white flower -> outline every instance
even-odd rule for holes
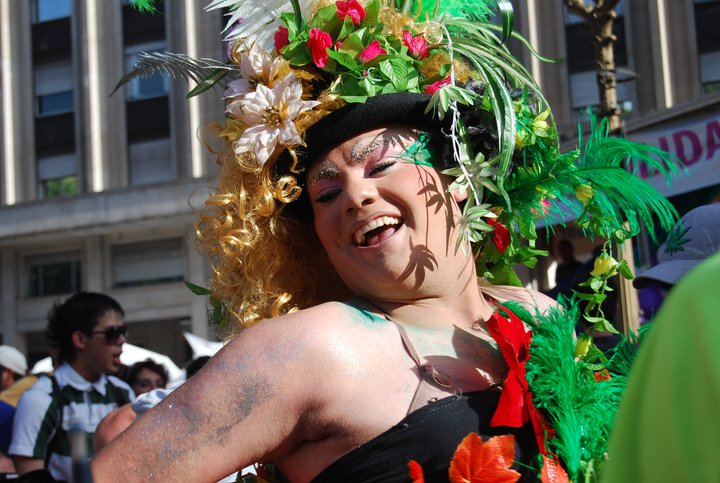
[[[239,104],[243,101],[241,98],[250,93],[254,92],[257,85],[271,86],[281,64],[283,62],[282,58],[273,59],[269,53],[255,43],[249,50],[241,55],[240,60],[241,77],[228,83],[228,89],[224,92],[225,99],[232,99],[226,107],[226,111],[238,117]]]
[[[249,126],[235,142],[234,149],[236,154],[253,152],[259,165],[263,165],[273,153],[278,145],[291,146],[301,143],[294,121],[299,114],[318,105],[318,101],[303,101],[301,83],[295,81],[294,75],[290,74],[271,89],[264,85],[258,84],[255,91],[243,97],[239,103],[236,117],[243,123]]]

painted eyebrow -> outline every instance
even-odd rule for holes
[[[368,144],[365,145],[362,140],[352,147],[350,160],[352,165],[362,164],[370,154],[379,147],[386,145],[395,144],[397,138],[393,137],[384,136],[376,138]]]
[[[339,174],[339,170],[335,163],[329,160],[321,162],[321,166],[308,180],[308,186],[313,184],[318,181],[322,179],[331,179],[336,178]]]

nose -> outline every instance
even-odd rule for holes
[[[379,195],[375,182],[372,178],[358,177],[357,178],[348,180],[344,190],[344,204],[343,209],[345,213],[349,214],[360,208],[371,204],[377,201]]]

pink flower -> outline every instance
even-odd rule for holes
[[[351,0],[347,1],[336,1],[337,11],[337,16],[343,21],[348,15],[351,19],[353,24],[355,25],[359,24],[361,20],[365,18],[366,12],[360,3],[356,0]]]
[[[327,64],[328,57],[327,48],[330,48],[333,44],[331,37],[328,33],[314,27],[310,32],[309,38],[307,43],[312,53],[313,60],[317,67],[322,68]]]
[[[408,51],[412,57],[421,60],[429,56],[426,39],[421,35],[413,36],[411,32],[407,30],[403,30],[403,40],[404,44],[408,47]]]
[[[379,55],[383,55],[388,53],[380,45],[379,41],[375,38],[359,55],[359,59],[366,63],[369,62]]]
[[[438,90],[445,85],[449,84],[450,80],[449,76],[439,81],[437,81],[424,87],[423,90],[426,94],[430,94],[431,95],[435,93]]]
[[[283,26],[279,26],[278,30],[274,36],[274,44],[276,53],[279,55],[281,54],[281,49],[285,46],[289,44],[289,32],[287,28]]]

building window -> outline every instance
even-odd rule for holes
[[[717,21],[720,16],[720,0],[695,0],[694,10],[695,16],[696,39],[699,56],[700,79],[703,92],[708,93],[715,92],[720,90],[720,29],[717,28]]]
[[[33,23],[40,23],[61,18],[70,17],[72,14],[72,0],[33,0]]]
[[[173,179],[173,170],[170,153],[170,140],[166,138],[131,143],[129,147],[130,181],[133,186],[138,186],[162,182]]]
[[[82,289],[81,262],[79,253],[58,254],[28,257],[26,262],[29,282],[28,291],[28,297],[38,297],[74,293]]]
[[[35,76],[36,115],[39,117],[54,115],[74,111],[74,81],[71,61],[37,65],[34,72]]]
[[[599,95],[599,91],[597,83],[597,75],[595,70],[570,74],[571,96],[571,103],[575,122],[580,121],[587,120],[588,106],[592,112],[598,113],[600,105]],[[631,89],[627,83],[618,83],[616,92],[617,96],[617,103],[622,115],[629,114],[632,110]]]
[[[116,245],[111,248],[112,278],[113,287],[117,288],[138,286],[183,281],[185,261],[182,240],[178,238],[128,244]]]
[[[147,77],[134,79],[126,86],[127,98],[128,101],[133,101],[154,98],[168,95],[169,87],[168,77],[159,73]],[[155,42],[148,44],[144,44],[134,45],[125,49],[126,68],[129,72],[136,64],[138,60],[138,54],[142,52],[161,52],[165,50],[165,46],[164,42]]]
[[[39,198],[44,199],[72,195],[79,193],[76,158],[74,153],[70,153],[61,155],[42,157],[38,159],[38,170]]]

